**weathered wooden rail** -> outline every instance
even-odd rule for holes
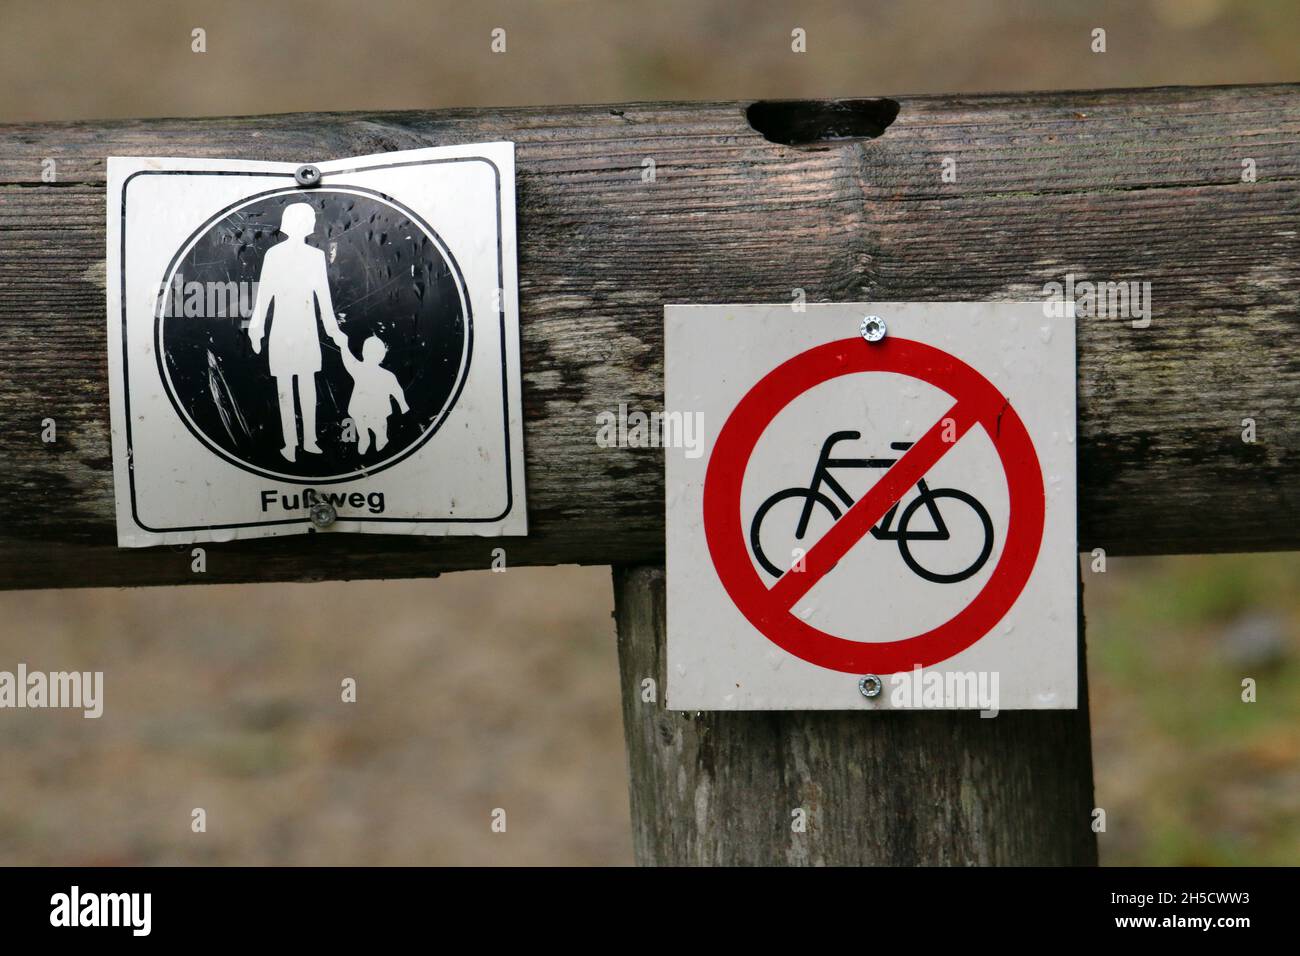
[[[645,862],[1092,862],[1088,713],[952,714],[673,714],[639,700],[640,678],[662,675],[663,477],[659,450],[598,448],[596,415],[623,402],[652,411],[662,402],[662,304],[789,301],[800,288],[809,301],[1037,299],[1048,281],[1149,281],[1153,308],[1147,329],[1118,318],[1079,321],[1079,546],[1118,554],[1300,548],[1300,239],[1300,86],[1288,85],[781,103],[668,104],[0,126],[0,588],[422,576],[489,565],[491,548],[505,544],[511,564],[614,563],[638,857]],[[104,310],[105,157],[112,154],[229,157],[305,162],[397,149],[499,139],[517,143],[519,262],[530,536],[506,541],[319,535],[208,546],[207,574],[192,575],[188,549],[117,550],[114,546]],[[808,839],[791,838],[789,811],[810,809]],[[58,442],[40,441],[45,418],[57,422]],[[1256,442],[1242,441],[1245,418],[1255,420]]]
[[[114,548],[104,312],[105,157],[111,154],[208,156],[307,161],[413,147],[498,139],[517,142],[519,257],[530,536],[506,542],[510,563],[644,563],[662,560],[662,453],[595,446],[596,415],[623,402],[654,409],[662,399],[662,305],[667,302],[788,302],[797,287],[812,301],[1017,298],[1041,296],[1044,283],[1066,277],[1152,283],[1151,327],[1138,330],[1120,318],[1079,322],[1080,543],[1116,554],[1276,549],[1300,546],[1300,351],[1294,344],[1300,301],[1300,87],[1270,86],[985,96],[935,96],[749,109],[747,103],[638,105],[2,126],[0,135],[0,586],[9,588],[417,576],[489,564],[492,545],[482,540],[323,535],[209,546],[206,575],[192,575],[187,550]],[[1258,442],[1241,441],[1241,419],[1257,421]],[[59,441],[41,443],[44,418],[56,419]],[[878,137],[820,141],[819,135],[881,132]],[[941,181],[943,159],[956,160],[957,182]],[[1257,182],[1242,182],[1243,159],[1254,159]],[[56,183],[41,182],[46,158],[56,161]],[[655,160],[655,181],[642,181],[646,158]]]

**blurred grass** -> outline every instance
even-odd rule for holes
[[[0,665],[105,670],[105,717],[95,722],[66,712],[5,711],[0,717],[0,864],[218,863],[223,864],[626,864],[631,850],[609,578],[605,569],[555,568],[466,573],[423,581],[0,593]],[[1108,812],[1101,857],[1106,864],[1181,865],[1295,864],[1300,852],[1300,554],[1111,559],[1105,574],[1085,574],[1096,803]],[[198,805],[209,811],[209,833],[189,833],[189,810]],[[491,834],[488,815],[498,806],[508,811],[508,834]],[[358,703],[339,701],[341,677],[358,679]],[[1241,702],[1241,680],[1257,681],[1258,702]]]
[[[0,121],[152,116],[234,115],[321,110],[365,110],[650,100],[844,96],[1295,81],[1300,29],[1294,0],[880,0],[867,4],[851,0],[660,0],[652,4],[609,3],[598,0],[477,0],[473,3],[421,0],[275,0],[173,0],[165,4],[140,0],[4,0],[0,50]],[[792,54],[789,35],[796,25],[807,32],[807,53]],[[490,30],[507,29],[507,53],[490,53]],[[191,52],[191,29],[207,31],[207,53]],[[1091,52],[1091,30],[1107,30],[1107,52]]]
[[[568,567],[463,573],[434,580],[0,593],[0,668],[104,670],[104,717],[87,721],[79,712],[4,710],[0,719],[0,864],[563,865],[629,863],[631,849],[609,571]],[[197,806],[208,811],[208,832],[190,832],[190,812]],[[491,812],[499,807],[507,812],[507,832],[491,832]],[[357,681],[356,703],[340,700],[345,676]]]
[[[1107,573],[1086,575],[1085,590],[1098,806],[1107,809],[1109,831],[1100,837],[1104,863],[1155,865],[1293,865],[1300,860],[1300,588],[1300,554],[1262,554],[1110,560]],[[1256,703],[1242,702],[1244,678],[1256,680]],[[1234,635],[1259,634],[1253,644],[1234,643]]]

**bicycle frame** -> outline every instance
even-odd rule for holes
[[[861,440],[861,433],[854,431],[838,431],[828,436],[820,451],[807,497],[796,528],[796,539],[802,540],[807,530],[818,491],[824,485],[839,499],[847,510],[856,501],[830,473],[830,469],[851,468],[890,468],[898,459],[871,458],[859,459],[830,457],[834,446],[840,442]],[[926,507],[935,526],[935,531],[909,531],[908,538],[912,540],[949,540],[950,534],[931,496],[924,479],[919,479],[915,485],[925,501]],[[870,533],[876,540],[899,540],[899,532],[890,529],[901,500],[889,508],[878,525],[871,528]],[[912,447],[913,442],[891,442],[891,450],[904,451]]]

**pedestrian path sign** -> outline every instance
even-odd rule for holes
[[[185,159],[109,158],[108,342],[119,545],[144,546],[323,531],[500,535],[525,533],[515,237],[513,145],[493,143],[398,152],[315,164]]]

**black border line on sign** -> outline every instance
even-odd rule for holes
[[[506,485],[506,506],[500,514],[490,517],[389,518],[349,516],[346,521],[399,524],[488,523],[504,520],[513,510],[513,478],[509,419],[510,409],[508,394],[508,353],[506,340],[501,193],[501,178],[498,166],[485,156],[468,156],[395,163],[384,163],[334,171],[331,175],[343,175],[374,170],[470,161],[484,161],[493,171],[496,187],[497,288],[502,291],[498,312],[501,349],[501,374]],[[292,179],[295,174],[258,171],[212,170],[138,170],[123,181],[121,199],[121,233],[119,277],[122,321],[123,393],[126,428],[128,480],[132,517],[138,528],[151,533],[221,530],[254,527],[311,525],[310,519],[305,517],[286,520],[155,528],[144,523],[139,515],[134,478],[135,467],[131,429],[126,276],[126,216],[128,188],[132,180],[141,175],[195,175],[281,177]],[[360,480],[366,476],[342,479],[283,479],[298,485],[327,484]],[[411,449],[403,458],[417,451],[432,435],[432,430],[424,441]],[[467,313],[471,307],[467,289],[466,303]],[[468,359],[467,370],[461,385],[468,379]]]

